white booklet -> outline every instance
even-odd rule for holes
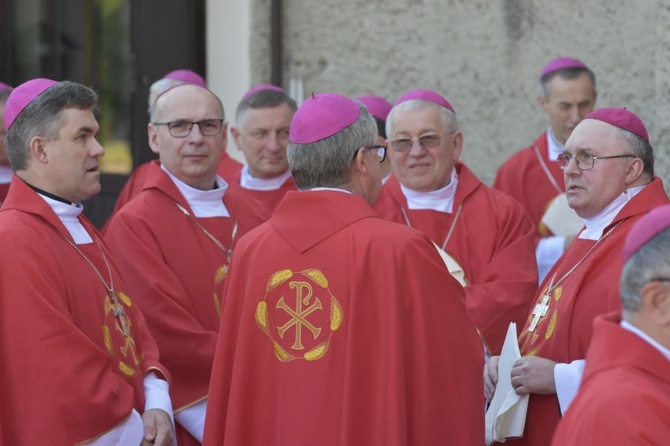
[[[529,395],[517,395],[511,384],[511,370],[517,359],[521,358],[517,337],[516,323],[510,323],[499,360],[498,369],[498,382],[494,396],[486,413],[486,445],[495,442],[505,442],[507,438],[518,438],[523,436],[527,410]]]

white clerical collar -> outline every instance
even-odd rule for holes
[[[580,239],[596,240],[600,238],[605,228],[610,225],[616,216],[627,203],[632,198],[645,188],[647,186],[641,186],[628,189],[617,197],[598,214],[591,218],[584,219],[585,229],[580,233],[579,238]]]
[[[217,188],[209,190],[199,190],[188,185],[179,179],[170,172],[161,163],[161,167],[167,174],[176,186],[191,208],[195,216],[199,218],[224,217],[231,217],[223,201],[223,198],[228,186],[226,182],[221,177],[217,176],[216,181]]]
[[[549,160],[553,161],[557,161],[558,155],[564,152],[564,146],[558,142],[556,140],[551,127],[547,129],[548,151],[548,156]]]
[[[83,226],[77,217],[83,212],[83,207],[80,203],[76,204],[69,204],[55,200],[44,195],[37,193],[52,209],[68,231],[75,244],[85,244],[92,243],[93,241],[90,235]]]
[[[351,191],[339,188],[323,187],[317,187],[310,189],[305,190],[307,191],[332,191],[341,192],[349,194],[354,194]]]
[[[624,320],[622,320],[620,324],[622,328],[631,332],[637,335],[659,351],[666,359],[670,361],[670,349],[668,349],[646,333],[635,326]]]
[[[291,177],[291,172],[288,170],[280,175],[270,178],[254,178],[249,172],[248,165],[244,165],[241,171],[240,186],[246,189],[261,191],[271,191],[280,189],[285,182]]]
[[[440,212],[449,213],[453,212],[454,199],[458,185],[458,176],[454,167],[451,175],[451,179],[448,185],[438,190],[426,192],[419,192],[410,189],[401,184],[401,190],[407,200],[408,208],[412,210],[427,209],[434,210]]]
[[[0,184],[7,184],[11,183],[11,179],[12,177],[13,171],[11,167],[3,166],[0,165]]]

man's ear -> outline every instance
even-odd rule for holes
[[[368,174],[368,168],[365,163],[366,150],[362,148],[358,148],[356,154],[352,162],[352,167],[357,173],[362,174]]]
[[[642,309],[655,324],[659,326],[670,326],[670,283],[663,281],[649,281],[642,289],[640,295],[642,302]]]
[[[30,157],[41,163],[46,164],[48,163],[48,155],[45,149],[47,141],[43,138],[39,136],[36,136],[30,139],[29,145]]]
[[[459,130],[452,135],[454,147],[453,161],[455,162],[459,160],[462,150],[464,139],[463,133]]]
[[[539,106],[543,111],[543,112],[547,113],[548,109],[548,101],[544,94],[542,93],[537,96],[537,102]]]
[[[153,124],[149,123],[147,127],[148,135],[148,143],[151,149],[154,153],[159,154],[159,146],[157,138],[158,138],[158,127],[154,126]]]
[[[644,166],[643,161],[639,158],[635,158],[627,162],[625,180],[626,185],[634,183],[642,174],[644,170]]]

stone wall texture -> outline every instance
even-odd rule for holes
[[[283,0],[283,86],[288,89],[290,77],[303,79],[304,92],[337,92],[353,97],[368,94],[384,95],[392,102],[403,92],[417,88],[430,88],[440,92],[455,106],[465,138],[462,158],[487,185],[492,183],[497,167],[514,152],[531,143],[549,124],[536,102],[539,72],[548,61],[557,56],[579,57],[596,72],[598,87],[598,107],[625,106],[637,113],[647,125],[656,154],[658,175],[670,184],[670,163],[666,154],[670,138],[670,0],[350,0]],[[251,84],[270,82],[270,0],[251,0]]]

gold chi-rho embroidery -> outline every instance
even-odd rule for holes
[[[264,298],[256,307],[255,319],[260,329],[271,339],[275,356],[282,362],[288,362],[298,359],[313,361],[320,359],[327,353],[333,335],[341,326],[343,319],[343,313],[341,305],[328,288],[328,281],[323,273],[316,269],[308,269],[298,272],[286,269],[273,273],[267,283]],[[320,312],[324,311],[323,301],[330,302],[327,331],[319,324],[325,320]],[[275,326],[270,322],[276,319],[281,319],[282,323]]]

